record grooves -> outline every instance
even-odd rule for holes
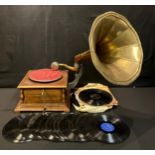
[[[94,139],[98,141],[100,141],[106,143],[118,143],[122,142],[127,139],[130,133],[129,127],[123,122],[120,120],[121,119],[116,117],[105,115],[94,115],[89,123],[87,124],[89,124],[88,129],[89,128],[91,132],[90,133],[91,136],[94,136]],[[90,124],[93,123],[92,127]]]
[[[7,123],[3,129],[2,133],[4,138],[9,141],[14,143],[18,143],[29,142],[35,140],[44,140],[61,142],[65,141],[78,142],[99,141],[105,143],[119,143],[125,141],[129,136],[130,132],[129,128],[120,118],[107,115],[100,114],[78,113],[45,113],[47,114],[38,113],[26,114],[28,113],[15,117]]]
[[[84,102],[94,106],[100,106],[111,102],[112,101],[112,97],[111,94],[108,93],[108,92],[98,89],[88,89],[81,91],[79,95],[79,98]]]

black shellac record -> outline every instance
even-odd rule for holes
[[[105,91],[98,89],[88,89],[81,91],[79,95],[79,98],[84,102],[91,105],[95,106],[99,106],[110,103],[112,100],[112,98],[111,94]]]
[[[43,138],[46,140],[54,140],[56,138],[56,134],[54,134],[53,129],[53,123],[55,119],[55,117],[58,115],[55,113],[48,113],[48,117],[45,123],[45,128],[46,132],[44,132]]]
[[[37,136],[38,134],[39,138],[44,139],[44,135],[46,132],[45,127],[46,129],[46,121],[48,120],[49,116],[49,115],[45,113],[41,115],[43,116],[42,117],[38,123],[37,130]]]
[[[78,138],[75,137],[79,136],[75,134],[75,132],[77,129],[74,125],[74,123],[78,115],[73,113],[68,113],[61,121],[59,124],[59,128],[61,131],[61,135],[64,137],[65,141],[74,141]]]
[[[60,124],[61,124],[64,118],[65,117],[69,114],[66,113],[60,113],[62,114],[58,115],[58,118],[56,122],[55,123],[54,128],[55,132],[59,137],[59,141],[63,141],[62,142],[67,140],[67,138],[62,132],[62,131],[64,127],[62,128],[60,128]]]
[[[34,140],[39,140],[43,138],[41,137],[39,132],[40,130],[39,131],[40,123],[41,122],[43,118],[42,113],[41,113],[37,115],[33,115],[33,116],[29,122],[27,126],[30,131],[31,135],[30,134],[30,138],[32,134]]]
[[[86,113],[80,113],[82,114],[78,114],[77,117],[74,122],[74,126],[76,130],[74,132],[76,136],[74,137],[76,138],[75,141],[80,142],[82,142],[89,141],[89,140],[83,127],[85,126],[86,127],[87,126],[87,122],[82,121],[87,117],[88,114]]]
[[[13,142],[16,138],[18,135],[20,131],[20,126],[19,128],[21,121],[20,123],[21,119],[18,117],[11,119],[4,127],[2,131],[2,134],[5,139],[11,142]]]
[[[41,114],[39,113],[32,113],[32,116],[29,120],[27,124],[26,128],[29,132],[29,133],[28,137],[29,141],[36,140],[38,140],[38,135],[37,135],[35,126],[36,122],[41,116]]]
[[[99,141],[106,143],[119,143],[124,141],[129,137],[130,131],[129,127],[117,117],[110,116],[104,115],[94,114],[92,118],[88,122],[88,127],[90,131],[89,135],[95,138],[93,139]]]
[[[9,121],[4,127],[2,131],[2,134],[4,137],[5,138],[9,141],[11,142],[18,143],[26,142],[28,141],[27,136],[29,133],[27,132],[30,132],[26,130],[26,125],[31,117],[33,116],[30,113],[29,115],[21,114],[21,115],[14,118]]]
[[[90,125],[89,123],[92,118],[92,114],[86,113],[81,114],[84,116],[80,118],[82,119],[79,119],[76,123],[76,128],[77,128],[79,133],[81,133],[84,137],[85,141],[92,141],[93,139],[93,138],[89,133],[90,131],[89,126],[92,125],[93,125],[91,121]]]
[[[19,136],[18,136],[19,138],[20,134],[22,134],[22,138],[21,138],[20,142],[29,142],[33,140],[33,137],[30,130],[27,128],[27,125],[33,116],[34,114],[33,113],[27,114],[29,113],[24,113],[20,115],[24,117],[23,118],[21,121],[20,126],[20,132]],[[18,140],[18,139],[17,137],[16,143]]]
[[[57,132],[56,125],[57,121],[59,121],[60,116],[59,115],[61,114],[51,114],[50,119],[47,125],[48,130],[48,134],[45,136],[47,136],[47,140],[58,142],[56,141],[60,141],[60,138],[58,133]]]

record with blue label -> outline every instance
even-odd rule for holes
[[[126,123],[123,122],[120,118],[108,115],[98,114],[94,114],[92,118],[91,116],[91,119],[87,120],[88,127],[89,129],[88,133],[91,138],[92,136],[95,141],[100,141],[106,143],[120,143],[124,141],[128,138],[130,134],[130,130]]]

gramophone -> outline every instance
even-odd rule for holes
[[[70,107],[69,99],[70,97],[70,90],[76,86],[79,81],[82,74],[83,62],[91,58],[92,61],[95,67],[102,76],[108,81],[114,84],[119,85],[127,85],[133,82],[139,75],[141,70],[143,57],[143,53],[140,41],[138,36],[136,32],[127,19],[123,16],[115,12],[107,12],[97,17],[94,21],[91,28],[89,38],[89,50],[81,53],[75,56],[74,61],[74,66],[70,66],[66,64],[62,64],[57,62],[53,62],[50,69],[48,69],[48,72],[52,71],[52,73],[60,75],[54,80],[49,81],[43,80],[39,81],[34,78],[33,80],[30,75],[32,72],[32,76],[35,71],[29,71],[21,82],[18,87],[21,91],[20,100],[17,105],[15,111],[44,111],[42,110],[51,111],[69,111]],[[94,89],[101,90],[104,92],[108,92],[111,96],[111,100],[107,100],[102,111],[106,110],[114,105],[118,104],[116,100],[107,86],[103,86],[100,84],[88,84],[88,86],[80,88],[75,92],[76,98],[79,98],[80,93],[89,89],[94,90]],[[72,82],[68,83],[68,70],[75,72],[75,78]],[[85,106],[87,103],[78,100],[79,102],[80,108],[74,107],[78,110],[84,109],[83,111],[89,111]],[[96,99],[100,96],[91,94],[92,98]],[[92,109],[93,105],[89,105],[88,109]],[[64,68],[63,67],[68,69],[63,71],[59,68]],[[38,70],[37,73],[43,71],[45,70]],[[93,110],[97,112],[101,110]]]

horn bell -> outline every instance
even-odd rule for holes
[[[127,85],[133,82],[139,75],[141,71],[142,64],[143,58],[143,51],[141,45],[140,39],[139,39],[138,35],[127,19],[123,16],[115,12],[107,12],[97,17],[94,21],[91,28],[89,38],[89,45],[92,61],[95,67],[104,78],[110,82],[114,84],[121,85]]]

